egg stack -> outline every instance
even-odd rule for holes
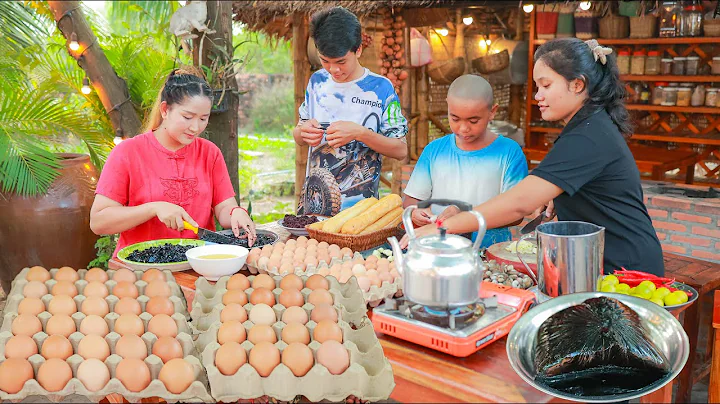
[[[203,363],[207,369],[213,398],[222,402],[255,398],[267,395],[280,400],[289,400],[300,394],[312,401],[329,400],[340,400],[352,395],[371,400],[387,399],[394,386],[391,367],[384,357],[371,323],[367,319],[365,305],[356,281],[341,285],[334,279],[317,275],[302,277],[293,274],[272,277],[266,274],[248,277],[237,273],[231,277],[223,277],[214,286],[201,278],[196,283],[197,293],[192,313],[194,322],[196,316],[214,318],[217,322],[198,321],[198,324],[210,324],[197,340],[196,345],[203,353]]]
[[[310,239],[302,235],[296,239],[289,239],[285,243],[279,242],[272,245],[266,245],[261,248],[254,248],[250,250],[247,261],[249,267],[257,273],[258,269],[275,272],[283,275],[299,271],[303,271],[307,268],[316,268],[321,263],[329,264],[333,260],[340,260],[353,257],[353,251],[347,247],[341,248],[337,245]]]
[[[195,352],[186,317],[187,310],[179,288],[170,273],[152,269],[145,272],[128,270],[106,271],[98,268],[75,270],[69,267],[47,270],[41,267],[25,268],[16,278],[9,296],[0,333],[0,387],[0,398],[13,400],[37,395],[50,396],[59,399],[70,394],[79,394],[95,402],[110,393],[120,393],[130,400],[156,396],[181,399],[210,398],[204,385],[204,370]]]

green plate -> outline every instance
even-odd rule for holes
[[[193,239],[162,239],[143,242],[130,245],[122,249],[118,253],[118,259],[131,269],[144,271],[150,268],[157,268],[161,270],[180,271],[192,269],[187,259],[183,261],[171,263],[142,263],[128,260],[127,258],[132,252],[166,244],[189,246],[197,247],[206,245],[205,241]]]

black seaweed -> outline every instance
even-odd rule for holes
[[[233,235],[228,236],[224,237],[218,237],[211,233],[205,233],[200,239],[202,240],[219,244],[228,244],[236,245],[248,248],[248,242],[247,238],[237,238]],[[259,233],[252,247],[261,247],[268,244],[272,244],[275,240],[274,236]],[[240,236],[242,237],[244,233],[241,232]],[[229,244],[228,239],[232,240]]]
[[[664,378],[670,371],[668,360],[648,338],[636,312],[616,299],[601,297],[587,300],[581,304],[567,308],[551,316],[539,328],[535,359],[536,381],[553,389],[579,396],[602,396],[629,393],[640,390]]]
[[[132,251],[128,256],[127,259],[134,262],[145,263],[174,263],[188,261],[185,252],[190,249],[196,247],[195,245],[183,245],[169,244],[170,243],[157,246],[150,247],[146,249]]]
[[[282,222],[282,225],[289,228],[296,228],[300,229],[308,225],[318,222],[318,218],[315,216],[307,215],[303,215],[297,216],[290,214],[286,214]]]

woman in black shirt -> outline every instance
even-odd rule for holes
[[[553,217],[556,210],[559,220],[589,222],[605,227],[604,273],[611,273],[620,267],[663,275],[664,267],[661,247],[644,203],[639,172],[624,137],[633,133],[629,115],[624,105],[625,88],[619,77],[616,61],[611,49],[600,46],[595,40],[584,42],[575,38],[564,38],[547,42],[536,51],[533,75],[538,90],[535,96],[543,119],[547,121],[562,121],[565,126],[552,148],[536,169],[525,179],[508,191],[474,208],[486,218],[488,228],[502,227],[533,213],[540,206],[548,205],[548,216]],[[458,214],[446,220],[443,224],[451,233],[465,233],[477,230],[477,222],[467,212]],[[436,226],[432,224],[416,230],[417,236],[438,232]]]

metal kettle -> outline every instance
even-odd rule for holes
[[[403,223],[410,240],[407,253],[403,255],[397,238],[392,237],[388,239],[392,247],[397,269],[403,277],[403,293],[409,301],[426,306],[439,308],[458,307],[475,303],[479,298],[479,290],[482,280],[483,272],[486,268],[478,252],[481,243],[486,231],[486,222],[481,214],[473,210],[471,204],[451,200],[433,199],[419,202],[417,206],[409,206],[403,213]],[[416,238],[411,218],[414,209],[428,207],[433,204],[457,206],[461,211],[468,211],[475,215],[480,226],[474,243],[462,236],[449,234],[441,226],[439,234]]]

